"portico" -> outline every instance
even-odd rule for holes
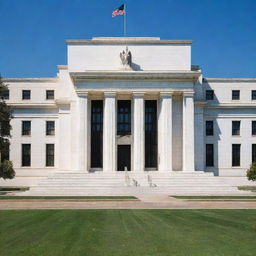
[[[129,146],[130,153],[126,157],[130,159],[130,171],[134,172],[157,171],[163,172],[180,171],[194,171],[194,95],[192,90],[188,88],[175,89],[163,88],[159,91],[159,84],[157,88],[146,88],[146,81],[142,82],[143,88],[129,88],[129,83],[126,82],[128,87],[125,89],[118,89],[113,86],[112,90],[106,91],[102,89],[94,90],[86,89],[80,79],[77,90],[79,97],[80,131],[79,135],[80,147],[80,159],[79,170],[83,172],[97,171],[110,172],[122,171],[118,169],[118,157],[120,157],[120,146]],[[95,101],[102,102],[102,140],[94,140],[92,135],[93,117],[92,107]],[[118,108],[119,102],[125,102],[130,104],[130,122],[130,132],[118,134],[118,119],[120,115]],[[150,119],[155,117],[156,121],[156,130],[153,136],[156,135],[156,140],[152,142],[149,137],[148,128],[152,129],[152,124],[147,124],[146,118],[148,107],[145,106],[155,104],[156,108],[156,114],[151,114]],[[91,147],[95,147],[95,143],[99,143],[99,148],[102,148],[102,154],[97,155],[100,166],[96,167],[91,163],[92,159],[91,154],[97,152]],[[174,110],[179,112],[181,120],[178,124],[173,125],[174,116],[178,114],[173,112]],[[157,160],[150,167],[144,166],[148,159],[155,158]],[[181,131],[181,136],[175,139],[175,143],[182,145],[181,149],[178,145],[173,143],[173,137]],[[179,158],[173,159],[173,151],[179,154]],[[116,81],[112,83],[117,85],[120,83]],[[178,82],[173,82],[177,88]],[[157,150],[150,149],[155,146]]]

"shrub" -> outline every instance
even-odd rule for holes
[[[4,179],[13,179],[15,176],[15,172],[13,168],[12,162],[7,160],[3,161],[0,165],[0,177]]]
[[[247,176],[248,180],[250,180],[255,181],[256,179],[256,162],[253,162],[250,166],[250,167],[247,171]]]

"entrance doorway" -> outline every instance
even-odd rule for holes
[[[130,145],[118,145],[117,152],[118,150],[117,157],[117,170],[120,171],[124,171],[126,166],[127,168],[127,170],[130,171],[131,165],[131,149]]]

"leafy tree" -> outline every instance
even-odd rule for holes
[[[247,176],[248,180],[256,181],[256,162],[253,162],[250,166],[250,167],[247,171]]]
[[[3,82],[1,76],[0,77],[0,154],[1,158],[0,167],[0,178],[9,179],[11,179],[15,177],[15,172],[13,168],[12,163],[9,159],[9,149],[10,141],[9,143],[10,136],[10,132],[11,128],[10,121],[12,117],[11,108],[7,105],[5,101],[6,97],[8,94],[8,87]]]

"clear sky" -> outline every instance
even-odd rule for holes
[[[126,0],[127,8],[127,36],[137,37],[142,36],[158,36],[162,39],[179,40],[187,39],[193,40],[192,49],[192,64],[201,66],[204,77],[256,77],[256,0]],[[113,10],[121,5],[125,1],[109,0],[0,0],[0,73],[5,77],[50,77],[56,75],[58,64],[66,64],[66,39],[87,39],[98,36],[123,36],[123,20],[121,15],[112,19],[111,14]]]

